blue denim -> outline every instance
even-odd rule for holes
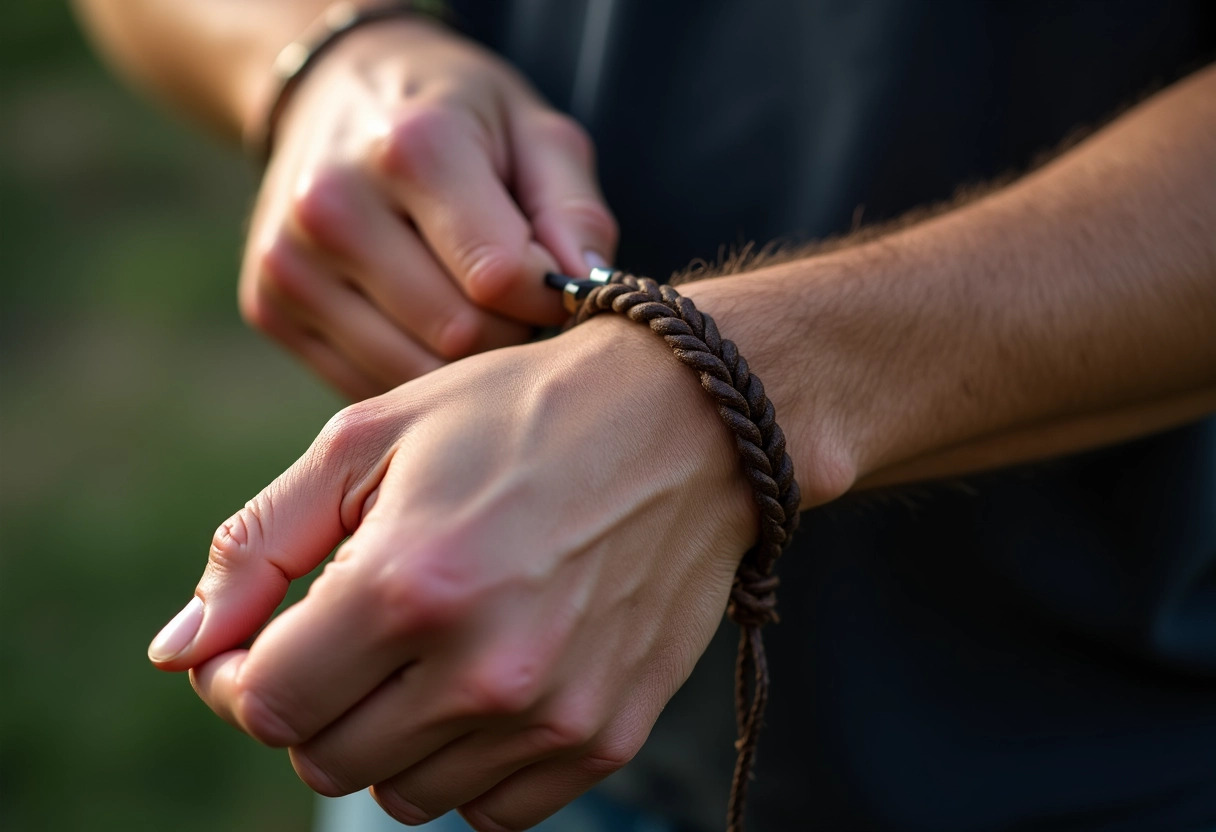
[[[535,827],[535,832],[677,832],[677,827],[668,821],[648,815],[592,792],[583,796]],[[316,815],[315,832],[401,832],[406,828],[384,813],[366,791],[340,798],[320,800]],[[471,832],[471,827],[454,811],[417,828],[431,832]]]

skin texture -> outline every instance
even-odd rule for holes
[[[239,307],[246,321],[294,353],[323,378],[354,400],[370,397],[466,355],[529,340],[535,326],[559,324],[566,318],[559,299],[539,282],[544,271],[583,272],[612,258],[618,230],[596,182],[592,144],[580,125],[550,107],[503,61],[426,19],[388,20],[344,35],[295,89],[275,129],[276,145],[254,208],[239,283]],[[279,50],[306,28],[327,3],[248,3],[78,2],[77,6],[116,64],[155,93],[169,98],[226,135],[238,136],[263,115],[273,88],[266,70]]]
[[[896,483],[966,473],[1090,448],[1181,424],[1216,410],[1216,70],[1210,66],[1164,91],[1045,167],[971,204],[869,243],[735,277],[687,285],[683,291],[712,313],[764,379],[786,429],[800,480],[827,458],[849,487]],[[832,489],[807,495],[814,504],[834,494]]]
[[[162,667],[190,669],[196,691],[219,715],[264,743],[289,747],[299,777],[322,794],[339,795],[373,785],[375,798],[398,820],[418,823],[460,805],[479,829],[524,828],[544,818],[634,756],[663,706],[687,676],[720,621],[738,557],[753,535],[756,517],[728,435],[690,374],[648,333],[622,319],[589,323],[578,335],[479,355],[343,411],[297,464],[217,531],[200,589],[207,610],[194,643]],[[229,649],[253,634],[280,602],[290,579],[308,573],[350,532],[350,536],[302,601],[267,625],[249,649]],[[647,431],[645,414],[664,413],[675,402],[687,406],[681,430]],[[616,426],[587,417],[589,404],[606,414],[633,414]],[[653,387],[656,371],[668,389]]]
[[[479,830],[518,829],[538,821],[627,760],[643,741],[660,709],[689,672],[721,617],[732,572],[756,522],[729,441],[692,377],[643,327],[603,318],[545,342],[491,351],[443,367],[434,315],[394,317],[389,267],[356,268],[332,253],[346,245],[371,259],[391,235],[346,239],[373,191],[409,213],[418,267],[410,270],[435,311],[453,298],[486,316],[469,351],[512,341],[509,321],[532,313],[476,291],[442,233],[492,182],[508,188],[530,237],[505,208],[487,227],[536,242],[565,269],[584,249],[557,241],[527,206],[493,124],[430,116],[403,129],[375,84],[342,67],[364,53],[353,46],[302,87],[287,114],[250,239],[256,301],[267,251],[282,255],[283,275],[315,288],[353,281],[372,314],[432,356],[433,372],[340,413],[298,463],[219,528],[183,628],[157,641],[152,659],[165,670],[189,670],[198,694],[221,716],[264,743],[288,747],[301,778],[326,795],[368,787],[393,817],[415,823],[457,806]],[[733,338],[765,384],[788,439],[807,509],[859,487],[951,475],[1064,453],[1168,428],[1216,410],[1216,70],[1210,67],[1165,90],[1054,162],[976,202],[870,242],[682,287]],[[455,113],[477,113],[482,99],[531,101],[502,64],[422,24],[368,32],[369,56],[380,39],[405,38],[455,74],[419,81]],[[336,383],[357,369],[356,393],[429,366],[389,349],[379,354],[352,341],[335,300],[298,300],[282,313],[330,349],[329,358],[306,359]],[[266,626],[247,648],[238,647],[268,619],[292,579],[309,572],[348,534],[337,558],[302,601]],[[459,147],[461,134],[482,150],[483,175],[472,185],[442,177],[441,145]],[[351,103],[332,126],[308,117],[333,95]],[[98,0],[94,11],[139,17]],[[300,222],[309,204],[327,221]]]
[[[576,123],[545,106],[501,61],[423,21],[372,26],[345,37],[297,90],[280,124],[280,141],[255,207],[240,283],[240,307],[247,321],[293,350],[325,378],[355,399],[366,398],[466,355],[528,340],[534,325],[559,324],[566,318],[557,297],[542,287],[538,276],[554,269],[583,272],[615,250],[616,228],[596,185],[590,140]]]

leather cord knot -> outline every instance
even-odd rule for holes
[[[733,342],[720,336],[715,322],[672,287],[617,271],[594,270],[590,281],[596,285],[583,297],[580,290],[567,293],[573,302],[574,326],[606,311],[623,315],[648,327],[664,339],[678,360],[699,374],[702,387],[714,401],[721,419],[731,431],[759,511],[759,539],[742,557],[732,585],[727,615],[741,627],[735,682],[737,753],[727,817],[728,832],[742,832],[748,783],[752,773],[758,736],[768,695],[769,676],[761,629],[768,622],[777,622],[774,565],[798,525],[800,494],[781,428],[777,425],[773,405]]]
[[[741,564],[732,586],[727,612],[730,618],[742,627],[761,627],[765,624],[779,622],[779,617],[776,611],[776,591],[780,580],[775,576],[763,576],[748,564]]]

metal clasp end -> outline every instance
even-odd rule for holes
[[[563,295],[563,305],[567,312],[573,314],[577,309],[580,302],[587,297],[591,290],[597,286],[608,283],[616,271],[605,268],[596,268],[591,270],[587,278],[577,278],[557,273],[546,273],[544,279],[546,286],[561,291]]]

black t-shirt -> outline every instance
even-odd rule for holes
[[[1187,830],[1216,825],[1216,421],[1207,421],[1096,452],[868,499],[848,499],[804,515],[802,532],[780,563],[782,622],[767,631],[774,685],[752,793],[752,816],[758,829],[1033,830]],[[745,241],[817,237],[847,231],[859,213],[866,222],[891,218],[916,205],[949,198],[958,186],[1022,169],[1077,130],[1096,125],[1216,56],[1216,6],[1207,3],[781,2],[774,0],[520,0],[508,3],[456,2],[465,26],[520,66],[555,104],[582,119],[597,141],[604,190],[623,227],[619,266],[656,277]],[[664,714],[639,758],[605,786],[617,794],[662,809],[695,828],[720,828],[732,760],[731,666],[735,636],[728,624]]]

